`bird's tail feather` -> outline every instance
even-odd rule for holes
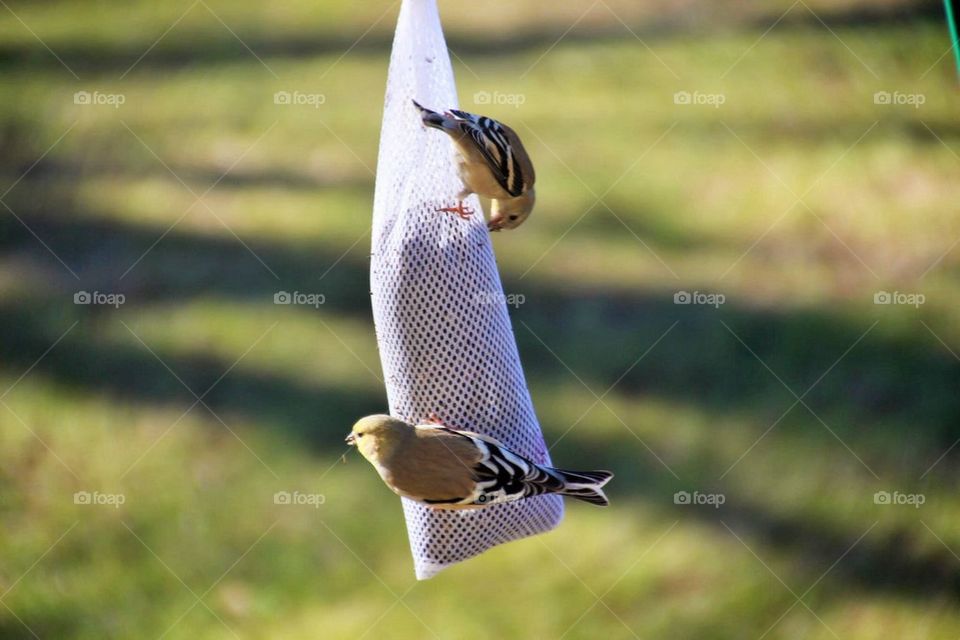
[[[430,127],[441,129],[447,128],[448,123],[448,119],[436,112],[422,106],[414,100],[413,101],[414,106],[420,111],[423,124]]]
[[[552,469],[564,483],[564,487],[558,493],[601,506],[606,506],[610,503],[602,489],[615,475],[610,471],[573,471],[558,469]]]

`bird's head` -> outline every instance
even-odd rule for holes
[[[529,216],[534,206],[536,198],[535,191],[532,187],[519,196],[507,199],[495,199],[491,201],[491,213],[487,228],[491,231],[499,231],[503,229],[513,229],[522,224]]]
[[[360,419],[354,424],[350,433],[345,439],[346,443],[357,448],[364,457],[372,462],[376,462],[390,456],[407,435],[413,433],[414,427],[400,420],[395,419],[387,415],[372,415]]]

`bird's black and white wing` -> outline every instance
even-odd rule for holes
[[[449,111],[461,124],[462,130],[468,134],[485,159],[499,185],[512,196],[520,196],[524,191],[524,176],[515,151],[502,124],[493,119],[458,110]]]
[[[614,476],[610,471],[573,471],[537,465],[532,461],[509,450],[493,438],[472,432],[453,429],[439,424],[416,426],[435,435],[445,451],[463,463],[463,459],[470,459],[470,466],[462,470],[471,472],[471,482],[466,490],[454,497],[438,499],[422,499],[426,504],[441,508],[470,508],[510,502],[549,493],[557,493],[605,507],[609,503],[601,488]]]
[[[478,505],[485,505],[509,502],[541,494],[557,492],[563,489],[564,483],[562,479],[530,461],[502,447],[497,443],[486,438],[470,436],[482,456],[473,469],[476,485],[475,492],[463,502]]]

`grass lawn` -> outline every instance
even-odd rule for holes
[[[535,405],[554,459],[569,466],[614,469],[609,510],[569,503],[565,522],[550,534],[505,545],[421,583],[415,582],[400,503],[342,439],[355,418],[387,408],[368,296],[369,232],[380,118],[396,3],[296,2],[95,3],[10,1],[0,16],[0,421],[0,638],[710,638],[956,638],[960,633],[960,446],[960,248],[960,152],[956,76],[937,2],[724,2],[705,10],[669,2],[441,3],[463,107],[500,118],[521,133],[537,165],[538,211],[520,230],[493,238],[505,288],[526,301],[510,313]],[[273,305],[280,290],[323,293],[320,308]],[[123,294],[119,307],[73,304],[77,291]],[[274,104],[277,90],[323,95],[319,106]],[[321,505],[276,505],[277,491],[324,495]],[[680,291],[724,295],[720,306],[674,304]],[[674,504],[680,491],[723,495],[721,506]],[[123,104],[76,105],[77,91],[122,96]],[[923,296],[923,304],[873,304],[878,291]],[[923,505],[875,503],[876,492],[922,497]],[[512,96],[519,104],[477,105],[479,92]],[[876,104],[877,91],[905,101],[923,104]],[[75,504],[76,491],[114,504]]]

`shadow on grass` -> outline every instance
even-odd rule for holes
[[[881,111],[875,111],[876,117],[868,115],[842,118],[827,114],[791,117],[783,116],[763,118],[737,116],[714,120],[692,119],[683,121],[677,134],[687,137],[690,145],[712,143],[728,145],[738,153],[749,154],[748,150],[731,134],[731,130],[762,154],[764,148],[797,150],[822,149],[827,142],[841,149],[863,137],[866,142],[874,142],[878,139],[893,141],[905,138],[916,148],[935,148],[943,144],[938,138],[953,139],[960,137],[960,125],[945,112],[943,118],[913,113],[881,118]],[[873,100],[872,96],[864,96],[867,102]]]
[[[60,610],[54,611],[48,610],[41,614],[26,615],[23,611],[14,611],[16,618],[12,616],[5,620],[0,619],[0,638],[7,640],[21,639],[26,640],[41,637],[54,637],[61,638],[76,637],[76,633],[81,627],[77,620],[76,613]],[[8,613],[5,608],[4,613]]]
[[[720,307],[675,304],[671,294],[582,291],[526,282],[506,282],[507,291],[524,292],[528,301],[512,314],[518,343],[529,376],[541,383],[560,382],[578,384],[568,367],[599,395],[615,384],[618,394],[666,397],[681,404],[696,404],[711,412],[786,409],[794,399],[813,388],[803,401],[824,418],[835,418],[838,432],[856,439],[874,437],[879,429],[899,429],[911,424],[911,438],[922,438],[939,454],[960,437],[960,397],[953,390],[960,375],[960,363],[920,323],[920,315],[911,321],[884,316],[889,307],[879,307],[859,315],[815,308],[785,310],[755,307],[730,298]],[[636,360],[676,322],[676,327],[641,361]],[[888,444],[894,457],[902,453],[902,445],[892,436]],[[861,301],[861,308],[870,309],[869,301]]]
[[[50,333],[58,328],[61,335],[77,318],[80,323],[37,363],[31,372],[87,393],[101,394],[130,402],[182,405],[185,410],[195,403],[195,394],[229,424],[229,415],[238,415],[272,429],[279,428],[318,453],[340,453],[343,436],[356,417],[384,409],[384,394],[346,387],[335,380],[295,380],[285,376],[228,369],[232,363],[208,355],[174,356],[159,352],[162,363],[140,344],[120,343],[97,338],[97,326],[109,321],[101,316],[111,313],[77,313],[59,305],[0,307],[0,333],[11,338],[0,343],[0,356],[9,372],[28,367],[59,337]]]
[[[916,597],[946,596],[954,600],[960,597],[960,567],[950,551],[940,545],[925,553],[914,551],[919,537],[916,529],[900,528],[882,538],[873,531],[858,542],[860,535],[866,533],[870,523],[864,523],[863,530],[855,533],[839,530],[825,523],[801,518],[774,515],[762,508],[748,507],[723,508],[723,514],[707,513],[716,509],[698,510],[698,517],[715,524],[721,520],[741,537],[747,536],[756,541],[788,553],[795,553],[805,558],[811,582],[829,569],[826,589],[834,588],[840,596],[847,585],[853,584],[862,590],[909,594]],[[789,585],[800,594],[810,585]]]
[[[43,207],[57,216],[19,214],[26,227],[10,214],[0,218],[0,253],[28,271],[35,266],[45,274],[50,291],[61,295],[61,300],[73,301],[66,293],[80,290],[122,293],[134,304],[147,304],[217,295],[252,302],[271,303],[277,291],[319,291],[326,295],[325,308],[337,313],[361,314],[369,319],[369,243],[362,240],[347,254],[342,247],[294,246],[266,241],[243,241],[232,237],[192,235],[167,226],[135,226],[104,220],[90,220],[77,210],[48,205]]]
[[[765,15],[748,17],[724,4],[712,9],[705,6],[694,12],[687,4],[678,4],[678,10],[627,27],[613,15],[602,24],[586,25],[566,33],[559,27],[529,27],[499,34],[484,33],[482,37],[453,31],[449,35],[450,46],[461,57],[471,56],[484,57],[513,56],[524,52],[539,53],[555,44],[562,32],[565,44],[573,44],[615,40],[656,42],[675,37],[701,35],[722,28],[762,33],[776,23],[779,30],[794,28],[823,30],[825,25],[831,28],[897,26],[912,22],[943,20],[942,5],[934,0],[921,0],[916,2],[873,6],[850,6],[834,11],[819,10],[816,15],[802,8],[795,8],[781,18],[781,10]],[[71,42],[56,44],[57,55],[82,76],[100,73],[123,73],[136,64],[137,73],[191,66],[253,61],[251,50],[262,58],[304,58],[340,54],[344,52],[386,54],[392,42],[392,31],[386,26],[358,39],[359,32],[343,33],[297,31],[284,33],[282,38],[240,32],[242,43],[210,16],[211,30],[202,34],[180,36],[174,31],[144,56],[144,51],[150,43],[133,41],[116,44]],[[18,66],[61,68],[60,63],[38,39],[14,45],[0,44],[0,68]],[[197,45],[197,38],[203,38],[202,47]]]
[[[27,145],[11,153],[6,165],[13,165],[9,170],[12,175],[23,175],[29,171],[29,177],[19,184],[18,189],[28,191],[33,183],[41,182],[34,187],[42,190],[44,181],[65,186],[96,178],[156,178],[168,181],[174,174],[198,193],[203,193],[207,186],[214,185],[239,189],[248,188],[270,188],[296,192],[320,191],[331,186],[341,190],[362,190],[366,193],[371,192],[374,186],[373,177],[368,175],[320,175],[316,172],[306,173],[297,173],[279,168],[266,167],[258,168],[256,172],[245,172],[240,168],[234,168],[225,174],[222,167],[181,166],[173,162],[164,162],[169,171],[150,161],[142,169],[123,162],[109,162],[100,157],[83,159],[82,163],[61,161],[45,158],[43,162],[31,168],[36,160],[37,152]],[[18,159],[13,155],[16,151],[22,154]]]
[[[935,458],[960,437],[960,396],[954,392],[960,364],[916,319],[889,318],[890,307],[874,307],[862,300],[862,315],[819,308],[787,309],[760,308],[732,298],[719,308],[674,304],[672,294],[630,290],[579,289],[550,282],[506,282],[505,290],[525,293],[527,304],[512,313],[515,332],[529,378],[539,385],[579,384],[567,366],[597,395],[616,383],[615,393],[630,396],[653,396],[702,407],[704,411],[775,417],[810,389],[803,401],[843,438],[868,443],[880,466],[904,453],[899,438],[909,425],[912,446]],[[36,340],[45,348],[76,317],[92,332],[98,317],[107,322],[110,314],[72,305],[72,293],[79,290],[123,292],[131,306],[214,297],[270,305],[277,290],[322,291],[327,299],[318,317],[331,313],[371,323],[367,244],[344,253],[341,247],[291,247],[278,243],[192,235],[173,230],[157,243],[163,231],[61,213],[69,222],[35,215],[24,219],[30,227],[80,278],[75,280],[12,216],[0,219],[0,255],[8,259],[8,268],[43,271],[42,305],[6,308],[7,328],[4,364],[13,369],[30,364],[39,353],[16,338],[43,330]],[[139,366],[133,361],[111,370],[120,387],[136,384]],[[675,321],[677,326],[644,359],[636,361]],[[816,437],[833,441],[826,429]],[[79,359],[69,365],[84,368]]]
[[[903,462],[905,438],[909,435],[918,472],[960,437],[960,399],[956,392],[960,364],[916,324],[885,329],[882,314],[859,316],[824,308],[774,310],[731,299],[720,308],[674,304],[670,293],[635,290],[577,289],[573,284],[506,282],[506,290],[524,292],[529,302],[511,315],[528,377],[539,385],[560,387],[581,380],[598,395],[616,383],[615,393],[628,397],[659,397],[716,414],[777,415],[795,400],[784,384],[800,395],[817,383],[805,401],[880,472]],[[135,402],[193,404],[195,398],[145,347],[103,339],[103,330],[111,321],[110,311],[71,304],[76,290],[120,291],[137,305],[223,298],[268,305],[277,290],[323,291],[328,299],[323,311],[370,323],[367,244],[344,253],[342,246],[292,245],[260,240],[248,242],[249,250],[236,240],[112,222],[93,220],[67,202],[46,202],[40,212],[25,213],[24,222],[79,276],[75,278],[11,215],[0,216],[0,259],[9,276],[37,283],[14,304],[9,298],[0,308],[0,367],[15,377],[35,365],[32,373],[89,393],[102,393]],[[268,428],[277,428],[318,453],[340,453],[343,431],[355,417],[384,407],[383,393],[348,388],[336,380],[299,380],[277,374],[231,371],[204,399],[217,414],[243,416]],[[899,550],[916,530],[860,544],[828,579],[835,589],[848,584],[909,594],[958,596],[960,572],[945,554],[920,556]],[[857,539],[824,523],[775,514],[761,507],[732,507],[721,513],[695,512],[723,532],[720,519],[770,545],[828,566]],[[203,353],[188,356],[159,354],[190,389],[201,395],[233,364]],[[660,501],[675,484],[668,472],[652,465],[623,474],[621,486],[629,498]],[[602,456],[637,468],[636,453],[612,438],[602,443],[579,441],[572,433],[569,446],[600,447]],[[823,449],[838,445],[824,429],[806,435]],[[41,360],[37,360],[75,319],[80,324]],[[676,326],[645,358],[637,360],[676,321]],[[940,464],[956,467],[956,454]]]

